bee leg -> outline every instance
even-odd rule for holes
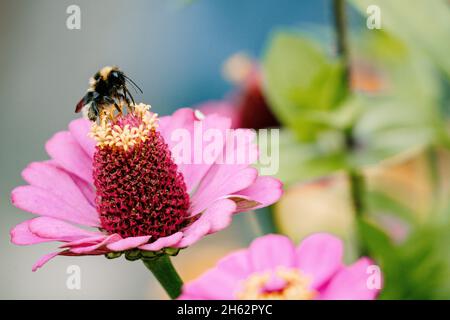
[[[120,107],[118,106],[116,102],[114,102],[114,103],[110,105],[108,110],[109,112],[109,117],[111,121],[115,121],[115,120],[118,116],[122,115],[122,111]],[[115,113],[116,109],[118,113],[116,115]]]
[[[115,117],[114,113],[114,109],[113,108],[109,108],[109,112],[108,116],[111,121],[114,121]]]
[[[121,107],[117,104],[116,100],[110,97],[105,97],[104,100],[110,105],[109,110],[110,115],[109,113],[110,118],[112,121],[115,120],[116,116],[115,117],[114,111],[117,110],[118,114],[117,116],[122,115],[122,111]],[[112,107],[111,106],[111,105],[115,107],[114,108]]]
[[[99,113],[98,116],[98,117],[100,124],[102,124],[104,120],[105,113],[103,111]]]
[[[122,108],[115,102],[114,101],[114,106],[118,113],[118,117],[120,115],[122,115],[123,111],[122,113]],[[113,111],[114,113],[114,110]]]
[[[134,100],[131,94],[127,88],[125,86],[123,89],[126,102],[127,102],[127,107],[129,112],[133,112],[134,110],[135,101]],[[127,96],[127,94],[128,92],[128,96],[131,98],[132,106],[131,105],[130,100]]]
[[[126,94],[124,90],[124,94],[120,94],[120,92],[117,96],[121,104],[121,106],[125,105],[127,109],[127,113],[131,113],[132,110],[131,109],[130,102],[126,95]]]

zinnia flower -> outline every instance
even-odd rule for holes
[[[244,249],[230,254],[218,262],[216,266],[192,282],[185,284],[180,299],[243,299],[247,300],[264,299],[287,299],[291,300],[316,299],[328,300],[339,299],[375,299],[380,289],[369,288],[368,283],[369,276],[368,267],[373,264],[368,258],[362,258],[349,266],[345,266],[342,261],[343,251],[342,241],[331,235],[322,233],[309,236],[296,248],[289,238],[279,235],[268,235],[255,239],[248,249]]]
[[[71,122],[68,130],[57,133],[46,143],[46,149],[52,160],[32,163],[21,173],[28,185],[14,188],[10,197],[14,206],[39,216],[19,224],[11,230],[11,241],[20,246],[54,241],[63,242],[58,251],[43,256],[33,267],[33,271],[57,255],[73,256],[90,255],[104,255],[113,258],[123,253],[131,260],[163,254],[173,254],[182,248],[188,247],[208,234],[214,233],[227,227],[235,213],[269,205],[278,200],[282,193],[280,181],[269,177],[258,176],[257,170],[249,165],[257,160],[254,156],[244,163],[231,164],[214,161],[210,163],[191,163],[177,162],[179,155],[172,152],[177,143],[171,139],[172,133],[178,129],[185,129],[193,139],[195,123],[201,122],[202,133],[211,128],[224,131],[230,127],[230,120],[217,115],[205,116],[191,109],[180,109],[172,115],[160,118],[159,125],[155,114],[151,113],[148,106],[141,104],[135,106],[133,113],[119,116],[113,121],[104,120],[99,124],[94,124],[84,119],[78,119]],[[244,146],[236,144],[233,151],[244,152],[257,147],[250,139]],[[224,151],[229,144],[223,135],[223,145]]]
[[[225,63],[223,72],[226,79],[236,86],[236,90],[231,93],[230,96],[222,100],[213,100],[205,102],[196,107],[207,115],[215,113],[232,118],[232,128],[249,128],[258,129],[274,127],[279,127],[280,123],[272,111],[270,106],[264,94],[263,81],[263,75],[260,69],[259,62],[243,53],[236,53],[229,58]],[[352,64],[351,71],[351,88],[355,91],[374,95],[379,94],[386,90],[386,82],[380,70],[379,70],[365,61],[358,59]]]
[[[232,93],[230,97],[224,100],[206,102],[196,107],[207,115],[216,113],[232,118],[232,128],[246,128],[259,129],[273,127],[279,127],[280,124],[272,112],[263,93],[262,82],[263,84],[262,74],[258,62],[242,53],[237,53],[230,57],[226,62],[224,66],[224,76],[237,87],[236,91]]]

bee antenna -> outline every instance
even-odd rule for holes
[[[128,76],[124,75],[124,76],[133,86],[136,92],[137,92],[136,89],[137,89],[142,93],[143,93],[142,89],[130,78]]]
[[[138,91],[134,85],[130,82],[128,80],[128,84],[131,84],[131,86],[136,94],[137,92],[138,94]],[[129,92],[128,88],[127,91]]]

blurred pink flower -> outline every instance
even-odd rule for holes
[[[33,272],[57,255],[71,256],[112,254],[134,249],[156,252],[170,248],[186,248],[205,236],[226,228],[231,222],[233,214],[244,211],[250,207],[257,208],[267,206],[278,200],[282,192],[282,186],[279,181],[270,177],[258,176],[257,170],[249,165],[257,159],[249,159],[245,164],[222,164],[217,161],[211,164],[175,164],[175,155],[171,151],[175,144],[170,138],[173,131],[182,128],[193,134],[194,122],[202,120],[202,130],[213,128],[224,130],[230,127],[230,120],[217,115],[207,116],[201,119],[193,109],[179,109],[171,116],[161,117],[158,128],[153,127],[142,136],[142,141],[128,149],[114,148],[107,144],[99,145],[88,134],[92,129],[92,124],[83,118],[70,122],[69,130],[56,133],[46,144],[46,150],[52,160],[32,163],[21,173],[28,185],[16,187],[12,192],[11,199],[14,206],[40,216],[21,223],[11,230],[11,241],[18,245],[28,245],[54,241],[63,242],[59,251],[44,255],[33,267]],[[127,125],[136,130],[142,129],[143,119],[130,115],[121,118],[118,124],[125,133]],[[245,148],[257,148],[253,142],[248,142]],[[123,139],[117,146],[130,140]],[[106,138],[99,133],[97,138]]]
[[[205,114],[218,114],[232,118],[232,128],[245,128],[258,129],[274,127],[278,127],[281,125],[271,108],[264,94],[263,85],[263,77],[258,61],[241,53],[236,53],[226,61],[224,69],[224,74],[227,79],[236,86],[236,90],[232,92],[230,96],[222,100],[211,100],[195,106]],[[378,94],[386,90],[386,79],[378,69],[366,62],[358,59],[352,63],[351,74],[351,86],[353,90],[369,94]]]
[[[271,234],[261,237],[253,241],[249,248],[232,253],[219,261],[217,265],[195,280],[185,285],[180,299],[288,299],[292,300],[305,299],[337,300],[342,299],[375,299],[380,289],[369,288],[368,281],[369,275],[368,268],[372,265],[372,261],[365,257],[360,259],[350,266],[343,265],[343,246],[342,241],[331,235],[323,233],[309,236],[296,248],[290,239],[284,236]]]
[[[280,124],[272,112],[263,93],[262,86],[262,75],[257,62],[247,57],[242,57],[238,54],[232,57],[228,60],[246,60],[248,61],[239,61],[239,66],[232,66],[228,73],[238,73],[238,76],[234,75],[234,79],[230,79],[233,83],[237,85],[237,90],[232,93],[230,97],[224,100],[212,101],[208,101],[195,107],[208,115],[215,113],[232,118],[232,128],[242,128],[259,129],[273,127],[278,127]]]

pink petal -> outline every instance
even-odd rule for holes
[[[47,162],[34,162],[27,166],[22,172],[23,178],[32,186],[38,187],[59,198],[76,211],[77,211],[77,216],[81,216],[81,219],[73,222],[94,226],[101,226],[97,212],[80,189],[81,181],[85,184],[83,187],[88,188],[87,183],[75,176],[78,181],[78,185],[64,169],[58,168]]]
[[[247,249],[243,249],[232,253],[221,259],[217,264],[217,268],[226,273],[233,274],[236,278],[244,279],[250,275],[252,271],[248,254]]]
[[[242,190],[248,187],[256,180],[258,173],[255,168],[250,167],[237,171],[233,171],[233,165],[224,165],[219,166],[213,166],[210,170],[218,169],[217,173],[211,173],[209,172],[191,199],[192,203],[191,208],[193,215],[201,212],[211,204],[218,199],[229,196]]]
[[[196,242],[208,234],[216,232],[225,228],[230,224],[231,224],[232,216],[236,209],[236,204],[232,200],[226,199],[221,199],[212,204],[193,224],[187,227],[185,231],[183,231],[183,239],[174,246],[180,248],[186,247]]]
[[[233,193],[249,187],[256,178],[257,174],[256,170],[252,168],[248,168],[249,164],[255,162],[257,158],[257,147],[254,141],[255,135],[253,131],[245,129],[235,130],[231,136],[226,134],[225,130],[229,128],[230,124],[228,119],[216,115],[208,116],[203,121],[198,121],[195,112],[191,109],[179,109],[173,116],[161,118],[159,129],[169,146],[172,150],[180,142],[172,138],[172,134],[178,129],[182,129],[186,130],[190,137],[191,150],[204,150],[210,141],[204,141],[200,135],[200,146],[196,146],[196,126],[201,125],[201,132],[204,133],[211,128],[218,129],[222,132],[223,138],[227,148],[223,148],[222,153],[217,153],[218,158],[214,164],[195,164],[195,158],[193,152],[190,156],[191,164],[180,163],[178,168],[183,175],[189,191],[197,188],[192,198],[192,205],[191,210],[192,214],[196,214],[202,211],[215,201]],[[235,162],[228,163],[225,155],[231,151]],[[244,143],[237,143],[235,140],[235,135],[245,138]],[[174,152],[174,157],[177,158],[177,152]]]
[[[215,115],[207,117],[203,120],[196,117],[194,109],[183,108],[176,111],[172,116],[162,117],[159,122],[159,130],[172,151],[176,145],[179,144],[178,137],[176,136],[177,130],[181,129],[186,131],[189,134],[191,151],[190,154],[190,163],[183,163],[182,159],[178,159],[178,153],[172,154],[176,163],[178,164],[178,169],[183,175],[187,188],[189,193],[195,188],[211,166],[213,162],[207,163],[202,161],[203,155],[202,151],[208,143],[202,139],[204,133],[210,129],[219,130],[225,137],[225,130],[230,127],[230,119]],[[200,162],[195,160],[194,151],[199,152],[200,158]],[[196,131],[196,127],[201,129]]]
[[[10,234],[11,242],[17,245],[28,245],[41,243],[46,242],[53,241],[53,239],[48,239],[42,238],[36,235],[29,230],[29,222],[32,220],[27,220],[17,225],[13,228],[11,229]]]
[[[110,251],[105,247],[109,244],[122,240],[121,236],[117,234],[113,234],[104,238],[102,241],[93,245],[87,246],[82,246],[72,247],[70,248],[70,252],[72,252],[76,254],[83,254],[83,255],[92,253],[93,252],[100,250],[98,249],[102,249],[106,252]]]
[[[69,130],[70,132],[89,157],[92,159],[95,151],[96,143],[94,139],[88,136],[92,126],[92,123],[86,119],[81,118],[71,121],[69,125]]]
[[[200,218],[185,230],[183,233],[183,238],[177,243],[173,245],[173,247],[178,248],[183,248],[187,247],[200,240],[209,233],[210,228],[209,221],[206,219],[203,220]]]
[[[71,241],[60,246],[60,248],[65,248],[84,247],[91,246],[100,243],[105,240],[108,236],[106,235],[100,234],[102,235],[87,237],[77,240]]]
[[[92,217],[95,217],[93,210],[96,210],[90,206],[81,206],[75,207],[65,201],[63,197],[55,195],[41,188],[29,185],[16,187],[11,194],[11,201],[14,206],[25,211],[44,216],[51,217],[84,225],[97,226],[100,224]],[[91,212],[81,211],[83,207]]]
[[[192,297],[196,297],[200,299],[211,300],[230,300],[235,299],[234,293],[238,288],[238,280],[232,275],[225,273],[218,269],[215,268],[208,271],[197,279],[187,284],[183,288],[183,294]]]
[[[338,271],[342,264],[343,250],[342,242],[338,237],[323,233],[322,233],[309,236],[303,240],[297,249],[296,266],[303,272],[312,276],[312,288],[318,288],[333,276]]]
[[[139,249],[147,251],[158,251],[164,248],[171,247],[173,246],[181,240],[183,236],[183,232],[178,232],[176,233],[166,237],[162,237],[158,239],[154,242],[149,244],[146,244],[139,246]]]
[[[239,191],[248,187],[254,182],[258,174],[256,170],[248,166],[257,160],[258,152],[257,146],[254,141],[255,135],[253,131],[245,129],[235,130],[235,135],[243,137],[244,143],[240,142],[236,142],[233,135],[227,135],[226,140],[226,145],[221,155],[211,167],[203,178],[192,197],[192,213],[195,214],[202,211],[211,203],[218,199],[235,193],[239,193]],[[231,159],[227,159],[227,154],[231,154]]]
[[[68,256],[76,256],[79,254],[74,254],[67,250],[64,251],[49,253],[40,258],[33,266],[32,269],[33,272],[40,268],[50,260],[55,257],[59,255]],[[100,255],[106,253],[102,251],[95,251],[95,250],[88,253],[86,254],[89,255]]]
[[[96,198],[95,190],[94,186],[90,184],[84,180],[73,174],[69,173],[68,173],[71,177],[74,182],[92,207],[95,207],[95,196]]]
[[[379,292],[379,289],[370,289],[367,283],[370,276],[368,272],[368,267],[374,264],[369,258],[362,258],[350,266],[342,268],[333,278],[324,290],[319,299],[328,300],[372,300],[376,298]]]
[[[33,265],[32,270],[34,272],[38,269],[40,268],[50,260],[60,254],[60,252],[52,252],[54,253],[50,253],[43,256]]]
[[[138,237],[129,237],[107,245],[107,249],[114,251],[124,251],[130,249],[139,247],[139,246],[148,242],[151,236],[140,236]]]
[[[230,225],[232,221],[232,215],[235,211],[236,205],[234,202],[227,199],[217,201],[210,206],[202,215],[202,217],[198,220],[208,220],[210,227],[209,233],[214,233],[224,229]]]
[[[231,128],[238,128],[241,126],[240,122],[239,112],[235,105],[228,101],[222,100],[217,101],[208,101],[197,106],[196,105],[196,109],[198,109],[207,116],[217,114],[231,119]]]
[[[274,234],[270,234],[256,239],[250,245],[248,253],[250,261],[253,271],[259,272],[264,271],[275,270],[278,266],[293,267],[295,263],[295,247],[291,240],[288,237]]]
[[[174,142],[170,138],[173,131],[177,129],[184,128],[191,128],[192,123],[198,119],[195,116],[194,110],[189,108],[182,108],[175,111],[172,115],[159,118],[159,124],[158,129],[161,133],[165,139],[169,146],[172,146]]]
[[[57,162],[59,166],[83,179],[88,183],[93,184],[92,169],[93,171],[92,160],[69,131],[63,131],[55,134],[46,144],[47,153]]]
[[[206,149],[210,142],[201,140],[199,144],[201,143],[201,147],[198,147],[195,141],[195,132],[192,137],[193,138],[191,144],[193,148],[192,161],[191,163],[183,164],[179,165],[179,169],[189,187],[187,192],[192,192],[198,185],[213,164],[215,159],[213,158],[207,160],[206,162],[204,158]],[[196,120],[197,125],[201,124],[202,134],[200,136],[206,138],[208,130],[220,131],[224,138],[226,130],[230,128],[230,119],[215,115],[206,117],[203,121]],[[196,162],[194,156],[195,150],[200,150],[203,152],[199,152],[200,158],[200,163]],[[224,146],[224,140],[222,140],[219,146]],[[221,153],[217,152],[214,156],[218,157]]]
[[[260,204],[256,206],[251,209],[255,209],[265,207],[270,205],[278,201],[281,196],[283,192],[283,184],[277,179],[271,177],[265,176],[258,176],[256,180],[248,188],[241,190],[238,194],[234,194],[233,196],[244,197],[250,201],[255,201]]]
[[[37,236],[42,238],[58,240],[63,241],[71,241],[78,240],[83,238],[96,236],[100,234],[84,230],[69,224],[60,220],[48,217],[39,217],[34,219],[30,220],[28,226],[30,231]]]
[[[286,287],[287,283],[287,281],[277,276],[275,272],[272,272],[269,279],[264,285],[264,290],[271,291],[278,291],[282,290]]]
[[[180,296],[176,299],[179,300],[204,300],[203,298],[195,296],[190,293],[186,293],[182,292]]]

